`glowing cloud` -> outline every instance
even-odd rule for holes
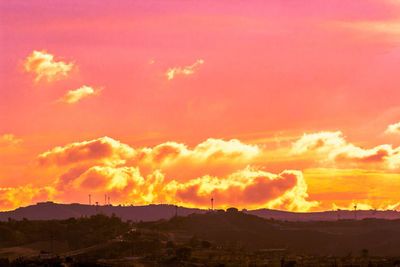
[[[399,122],[397,123],[396,123],[389,125],[385,132],[385,134],[400,134],[400,122]]]
[[[22,139],[18,139],[12,134],[4,134],[0,136],[0,148],[1,146],[5,146],[14,145],[19,143],[23,140]]]
[[[220,207],[226,208],[230,206],[253,208],[263,207],[274,208],[278,208],[290,210],[307,210],[318,204],[316,201],[312,202],[306,200],[307,196],[307,189],[301,172],[297,171],[285,171],[277,175],[250,168],[245,168],[229,175],[223,178],[206,176],[180,184],[173,181],[166,186],[169,195],[173,196],[183,204],[191,203],[189,205],[207,207],[211,196],[218,200]]]
[[[142,175],[138,167],[127,167],[93,166],[80,175],[60,186],[64,181],[58,180],[57,188],[60,194],[70,192],[92,192],[93,194],[107,192],[115,200],[120,202],[133,201],[139,204],[157,203],[161,202],[174,203],[192,207],[208,207],[211,195],[218,201],[218,207],[225,208],[232,206],[252,208],[263,206],[273,208],[284,208],[290,210],[306,210],[317,205],[317,201],[311,202],[304,199],[308,197],[301,172],[297,171],[285,171],[277,175],[254,169],[247,168],[228,175],[226,177],[204,176],[184,182],[174,181],[166,182],[163,175],[160,171],[156,171],[146,176]]]
[[[101,197],[106,192],[115,202],[143,204],[156,203],[173,203],[190,207],[208,207],[210,197],[213,196],[219,208],[234,206],[241,208],[265,208],[301,211],[328,209],[335,205],[345,208],[350,202],[372,205],[376,207],[387,207],[399,202],[399,198],[377,204],[376,200],[368,201],[370,194],[364,193],[356,194],[359,178],[369,180],[369,184],[379,176],[387,182],[380,181],[382,189],[371,196],[375,198],[387,190],[385,184],[398,180],[398,174],[388,171],[398,168],[400,161],[400,149],[384,144],[368,149],[364,149],[346,141],[341,132],[319,132],[302,136],[290,146],[269,150],[266,146],[246,144],[238,140],[209,139],[192,147],[176,142],[167,142],[151,147],[141,147],[135,148],[108,137],[104,137],[93,140],[73,143],[54,148],[38,156],[35,172],[46,178],[49,195],[55,200],[64,202],[75,201],[77,196],[86,196],[89,191],[93,197]],[[15,207],[22,203],[15,200],[17,204],[13,206],[11,198],[2,200],[5,207]],[[28,195],[36,196],[40,189],[32,186]],[[348,192],[342,188],[349,188],[353,190],[349,200]],[[20,193],[21,189],[14,188],[6,191]],[[331,186],[326,188],[320,186],[320,181]],[[312,166],[318,161],[318,170]],[[346,200],[333,198],[339,195]],[[362,173],[358,167],[363,166]]]
[[[129,146],[113,139],[108,137],[103,137],[93,140],[69,144],[63,147],[57,147],[38,156],[39,165],[46,166],[50,166],[54,165],[59,166],[63,166],[77,164],[100,164],[111,165],[124,164],[127,158],[133,157],[135,151]]]
[[[90,96],[91,95],[95,95],[100,93],[101,89],[97,90],[95,90],[91,87],[85,85],[75,90],[69,90],[60,100],[60,101],[65,102],[71,104],[75,103],[86,97]]]
[[[44,50],[40,51],[35,50],[26,59],[24,65],[26,71],[35,73],[36,75],[35,82],[39,82],[41,79],[45,79],[49,82],[57,80],[67,76],[68,72],[72,69],[74,63],[68,63],[61,61],[55,61],[53,55]]]
[[[211,175],[225,175],[236,170],[245,167],[260,155],[260,150],[257,146],[244,144],[239,141],[234,139],[229,141],[214,139],[209,139],[201,143],[192,149],[183,144],[172,142],[163,143],[152,148],[134,148],[108,137],[103,137],[95,140],[70,144],[63,147],[57,147],[49,151],[39,155],[38,160],[41,165],[62,167],[66,165],[83,164],[99,164],[113,166],[120,164],[128,164],[131,166],[139,166],[143,173],[147,174],[160,169],[165,171],[166,179],[169,180],[173,179],[186,180],[208,174]]]
[[[335,132],[322,132],[310,134],[304,134],[300,139],[293,143],[292,152],[296,154],[300,154],[309,151],[317,150],[320,151],[330,151],[335,148],[342,147],[346,145],[346,143],[340,131]]]
[[[201,60],[198,60],[193,64],[189,66],[181,67],[177,67],[169,68],[166,73],[168,80],[172,80],[177,75],[183,74],[184,75],[189,75],[194,74],[195,70],[202,64],[204,63],[204,60],[200,59]]]
[[[136,163],[146,169],[157,169],[161,168],[166,171],[167,179],[171,178],[178,179],[189,179],[204,175],[224,175],[237,169],[245,167],[256,158],[260,155],[260,149],[254,145],[248,145],[234,139],[227,141],[215,139],[209,139],[191,149],[183,144],[172,142],[168,142],[158,145],[153,148],[146,148],[138,150],[139,154]]]
[[[296,155],[301,154],[307,155],[314,160],[317,159],[328,164],[332,163],[337,164],[341,164],[346,167],[364,166],[369,165],[376,168],[397,168],[400,163],[400,155],[399,157],[400,148],[393,149],[391,145],[386,144],[377,146],[371,149],[364,149],[347,142],[340,132],[319,132],[321,133],[308,134],[304,134],[300,139],[293,143],[291,152]]]
[[[208,207],[210,195],[217,199],[221,208],[232,206],[252,208],[261,206],[273,208],[284,208],[290,210],[307,210],[317,205],[317,201],[307,201],[307,186],[300,171],[285,171],[277,175],[263,171],[258,161],[258,157],[262,156],[261,150],[258,146],[244,144],[235,139],[227,141],[216,139],[209,139],[192,148],[176,142],[168,142],[158,145],[153,148],[134,148],[106,136],[95,140],[69,144],[63,147],[57,147],[38,156],[39,168],[50,169],[53,177],[59,177],[53,185],[57,190],[57,197],[64,199],[74,192],[78,194],[89,191],[95,194],[102,194],[106,192],[111,195],[114,200],[122,202],[131,201],[142,204],[147,204],[156,202],[177,203],[187,206]]]
[[[25,206],[32,203],[40,201],[45,201],[53,198],[53,194],[55,193],[54,188],[50,187],[46,187],[40,188],[35,187],[31,184],[27,184],[29,185],[19,187],[11,188],[0,188],[0,207],[3,209],[11,209],[17,207]]]

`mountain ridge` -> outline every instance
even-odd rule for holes
[[[139,221],[153,221],[163,219],[169,219],[175,215],[184,216],[195,213],[202,214],[209,212],[210,210],[204,209],[180,207],[169,204],[153,204],[142,206],[119,206],[108,205],[100,206],[75,203],[67,204],[56,203],[48,201],[49,202],[43,202],[9,211],[0,211],[0,221],[5,221],[9,218],[17,220],[21,220],[24,218],[31,220],[43,220],[76,218],[80,217],[91,216],[97,214],[102,214],[110,216],[114,214],[124,220]],[[243,209],[241,212],[265,218],[286,221],[318,221],[353,220],[359,220],[367,218],[388,219],[400,219],[400,212],[391,210],[359,210],[355,211],[345,210],[314,212],[294,212],[278,210],[266,209],[247,210]],[[215,210],[215,212],[219,212],[223,210]]]

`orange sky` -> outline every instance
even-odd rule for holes
[[[271,208],[298,211],[311,211],[353,207],[383,209],[399,209],[400,163],[400,76],[398,72],[400,61],[400,2],[394,0],[312,1],[176,1],[90,1],[0,0],[0,210],[7,210],[44,200],[87,203],[89,192],[93,200],[102,203],[105,194],[110,195],[112,204],[169,203],[195,207],[209,207],[209,198],[214,197],[216,207]]]

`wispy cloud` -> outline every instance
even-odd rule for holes
[[[200,65],[204,64],[204,60],[200,59],[191,65],[183,67],[177,67],[169,68],[166,73],[168,80],[172,80],[177,75],[183,74],[184,75],[189,75],[194,74],[197,69],[198,69]]]
[[[88,96],[93,95],[99,94],[102,89],[103,88],[99,89],[96,90],[91,87],[85,85],[75,90],[70,90],[60,99],[58,100],[60,101],[71,104],[75,103]]]
[[[19,143],[23,140],[15,137],[14,134],[2,134],[4,135],[0,135],[0,146],[5,146],[14,145]]]
[[[32,54],[27,57],[24,63],[25,70],[32,73],[36,74],[35,82],[38,82],[43,79],[47,80],[49,82],[61,79],[62,78],[67,77],[68,74],[72,69],[74,65],[72,62],[68,63],[61,61],[55,61],[54,56],[46,51],[45,50],[39,51],[34,50]]]

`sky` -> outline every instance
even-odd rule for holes
[[[209,208],[212,196],[216,208],[236,207],[250,209],[267,208],[302,212],[345,209],[400,209],[400,104],[400,74],[400,0],[306,1],[169,0],[123,1],[0,0],[0,210],[9,210],[47,200],[65,203],[88,203],[88,196],[102,205],[106,194],[114,205],[137,205],[165,203],[190,207]]]

